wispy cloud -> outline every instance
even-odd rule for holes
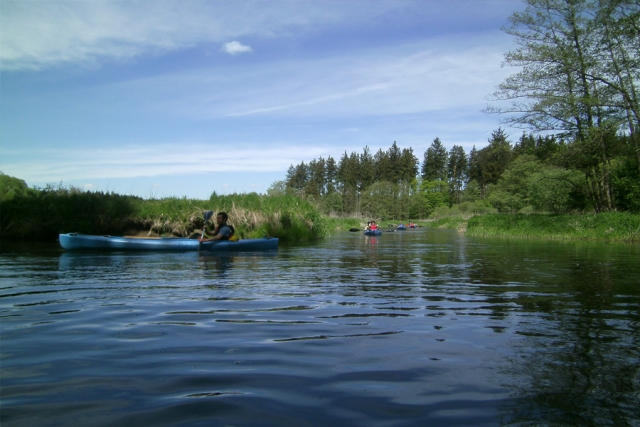
[[[229,151],[215,150],[205,144],[180,144],[179,151],[176,144],[160,144],[152,147],[140,146],[126,146],[122,148],[102,149],[89,148],[68,150],[52,149],[39,150],[37,154],[27,150],[10,150],[3,153],[2,172],[12,176],[18,176],[30,182],[57,182],[62,176],[67,180],[89,180],[93,179],[149,177],[165,175],[187,175],[211,172],[238,172],[242,171],[269,172],[286,170],[290,165],[299,163],[299,158],[319,157],[325,153],[322,148],[286,146],[252,147],[236,147]]]
[[[377,25],[399,25],[418,22],[422,28],[441,28],[451,31],[455,28],[470,30],[480,22],[502,18],[497,11],[505,9],[505,4],[515,8],[519,2],[499,0],[457,0],[454,7],[440,0],[342,1],[331,2],[329,8],[326,2],[263,1],[259,0],[225,1],[194,0],[186,2],[167,0],[141,1],[5,1],[0,2],[3,29],[0,33],[0,67],[5,70],[39,70],[66,64],[94,65],[120,59],[137,57],[143,55],[159,55],[180,49],[201,46],[207,49],[229,40],[244,38],[270,38],[293,39],[313,33],[324,33],[330,29]],[[456,14],[449,13],[456,8]]]
[[[0,8],[3,29],[0,33],[0,66],[5,70],[39,70],[66,64],[98,64],[108,61],[135,57],[146,54],[155,55],[208,43],[218,45],[226,40],[244,37],[288,37],[295,33],[348,21],[356,12],[362,20],[402,5],[379,2],[376,8],[361,9],[358,2],[346,2],[335,8],[328,8],[321,2],[288,2],[249,0],[232,2],[197,0],[186,2],[177,2],[170,0],[156,0],[135,2],[105,1],[1,1]],[[246,47],[232,42],[230,48],[237,53],[243,52]]]
[[[499,67],[506,47],[504,38],[497,33],[476,36],[474,40],[452,37],[402,45],[391,48],[364,50],[354,53],[332,55],[321,58],[278,59],[262,64],[258,67],[231,66],[224,69],[217,67],[183,71],[140,79],[115,83],[103,88],[112,98],[121,96],[123,103],[116,108],[133,109],[152,108],[154,113],[172,117],[180,116],[200,120],[221,119],[227,117],[338,118],[428,113],[452,108],[471,107],[478,111],[485,106],[485,98],[510,71]],[[140,94],[137,98],[146,105],[131,104],[127,94],[133,92]]]
[[[250,46],[244,45],[237,41],[233,41],[228,43],[224,44],[223,48],[225,52],[230,54],[233,55],[250,52],[253,50]]]

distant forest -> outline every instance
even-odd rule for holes
[[[624,211],[640,213],[640,3],[636,0],[524,0],[526,10],[512,14],[504,30],[514,38],[518,48],[505,54],[504,65],[516,67],[518,71],[500,84],[491,98],[498,106],[487,106],[486,113],[504,115],[503,123],[529,130],[512,142],[502,128],[493,131],[486,147],[466,153],[462,147],[454,145],[448,152],[438,137],[418,160],[412,148],[399,148],[395,141],[388,150],[373,154],[367,146],[362,153],[344,153],[339,160],[321,158],[290,167],[285,180],[274,183],[268,192],[274,193],[287,192],[317,203],[325,212],[341,215],[360,215],[386,219],[426,218],[443,207],[462,211],[537,212],[554,213]]]
[[[386,219],[426,218],[441,206],[453,207],[457,205],[464,210],[511,212],[538,212],[561,213],[588,211],[640,211],[640,177],[638,163],[628,137],[611,137],[609,143],[614,154],[607,160],[615,166],[610,179],[596,174],[599,160],[596,155],[591,164],[585,161],[584,153],[576,153],[575,143],[568,143],[553,136],[538,136],[523,134],[513,145],[501,128],[492,133],[487,146],[479,150],[473,149],[467,154],[463,148],[455,145],[448,152],[438,137],[434,139],[420,161],[410,148],[401,149],[395,141],[388,150],[372,154],[367,146],[361,153],[344,153],[337,163],[332,157],[316,159],[290,167],[285,180],[273,184],[269,192],[288,192],[319,204],[324,212],[349,216],[354,214]]]

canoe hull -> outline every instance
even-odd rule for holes
[[[364,231],[364,234],[370,236],[378,236],[382,234],[382,231],[378,229],[374,230],[368,230]]]
[[[60,245],[67,250],[116,250],[139,251],[176,251],[180,252],[205,250],[214,252],[239,251],[261,251],[278,249],[278,238],[251,239],[241,240],[235,242],[229,241],[217,241],[200,243],[197,239],[179,238],[140,238],[130,237],[86,235],[75,233],[59,234]]]

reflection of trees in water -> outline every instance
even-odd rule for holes
[[[201,253],[198,259],[198,267],[203,270],[208,271],[214,271],[219,273],[222,275],[226,274],[228,270],[232,267],[234,260],[233,256],[229,254],[219,254]]]
[[[509,409],[511,421],[504,424],[531,425],[640,426],[640,339],[638,303],[639,299],[638,290],[633,294],[620,294],[618,288],[627,288],[627,283],[633,279],[633,265],[609,261],[605,253],[582,253],[574,258],[567,259],[553,270],[557,276],[554,282],[563,288],[553,291],[548,287],[521,293],[513,299],[528,315],[524,316],[516,332],[525,338],[516,345],[516,357],[510,373],[527,381],[519,387],[517,404]]]
[[[244,252],[230,252],[226,253],[214,252],[199,252],[197,267],[200,270],[215,272],[220,273],[224,275],[230,271],[235,267],[245,272],[251,272],[250,275],[253,275],[265,265],[265,260],[277,258],[279,253],[270,251],[264,252],[252,252],[254,251]]]

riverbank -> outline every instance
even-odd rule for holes
[[[268,196],[255,193],[223,196],[214,195],[208,200],[197,200],[181,198],[147,199],[110,193],[74,191],[74,189],[59,188],[40,190],[29,190],[2,199],[2,214],[0,218],[0,237],[4,239],[54,241],[60,233],[77,232],[87,234],[110,235],[165,236],[186,237],[203,231],[205,210],[226,211],[240,238],[255,238],[267,236],[277,237],[284,241],[311,241],[321,239],[333,232],[361,226],[357,219],[332,218],[322,215],[314,205],[293,196]],[[214,225],[211,220],[208,225],[211,229]]]
[[[455,229],[471,236],[496,237],[533,238],[564,240],[574,239],[585,240],[632,242],[640,242],[640,215],[616,212],[596,214],[560,215],[528,215],[488,214],[467,218],[460,216],[447,217],[428,223],[427,227]]]
[[[283,241],[314,241],[335,233],[353,228],[364,229],[365,219],[324,216],[315,205],[292,195],[262,195],[254,193],[218,196],[214,193],[208,201],[181,198],[147,199],[110,193],[88,192],[64,188],[28,189],[25,184],[21,191],[1,193],[0,238],[7,239],[54,241],[60,233],[77,232],[86,234],[105,235],[167,236],[186,237],[201,233],[204,226],[204,211],[227,212],[240,238],[278,237]],[[570,239],[636,242],[640,241],[640,215],[627,213],[611,212],[609,213],[573,215],[530,215],[486,214],[469,216],[455,215],[432,221],[419,221],[422,226],[456,229],[473,236],[555,239]],[[385,221],[381,221],[381,226],[390,225]]]

